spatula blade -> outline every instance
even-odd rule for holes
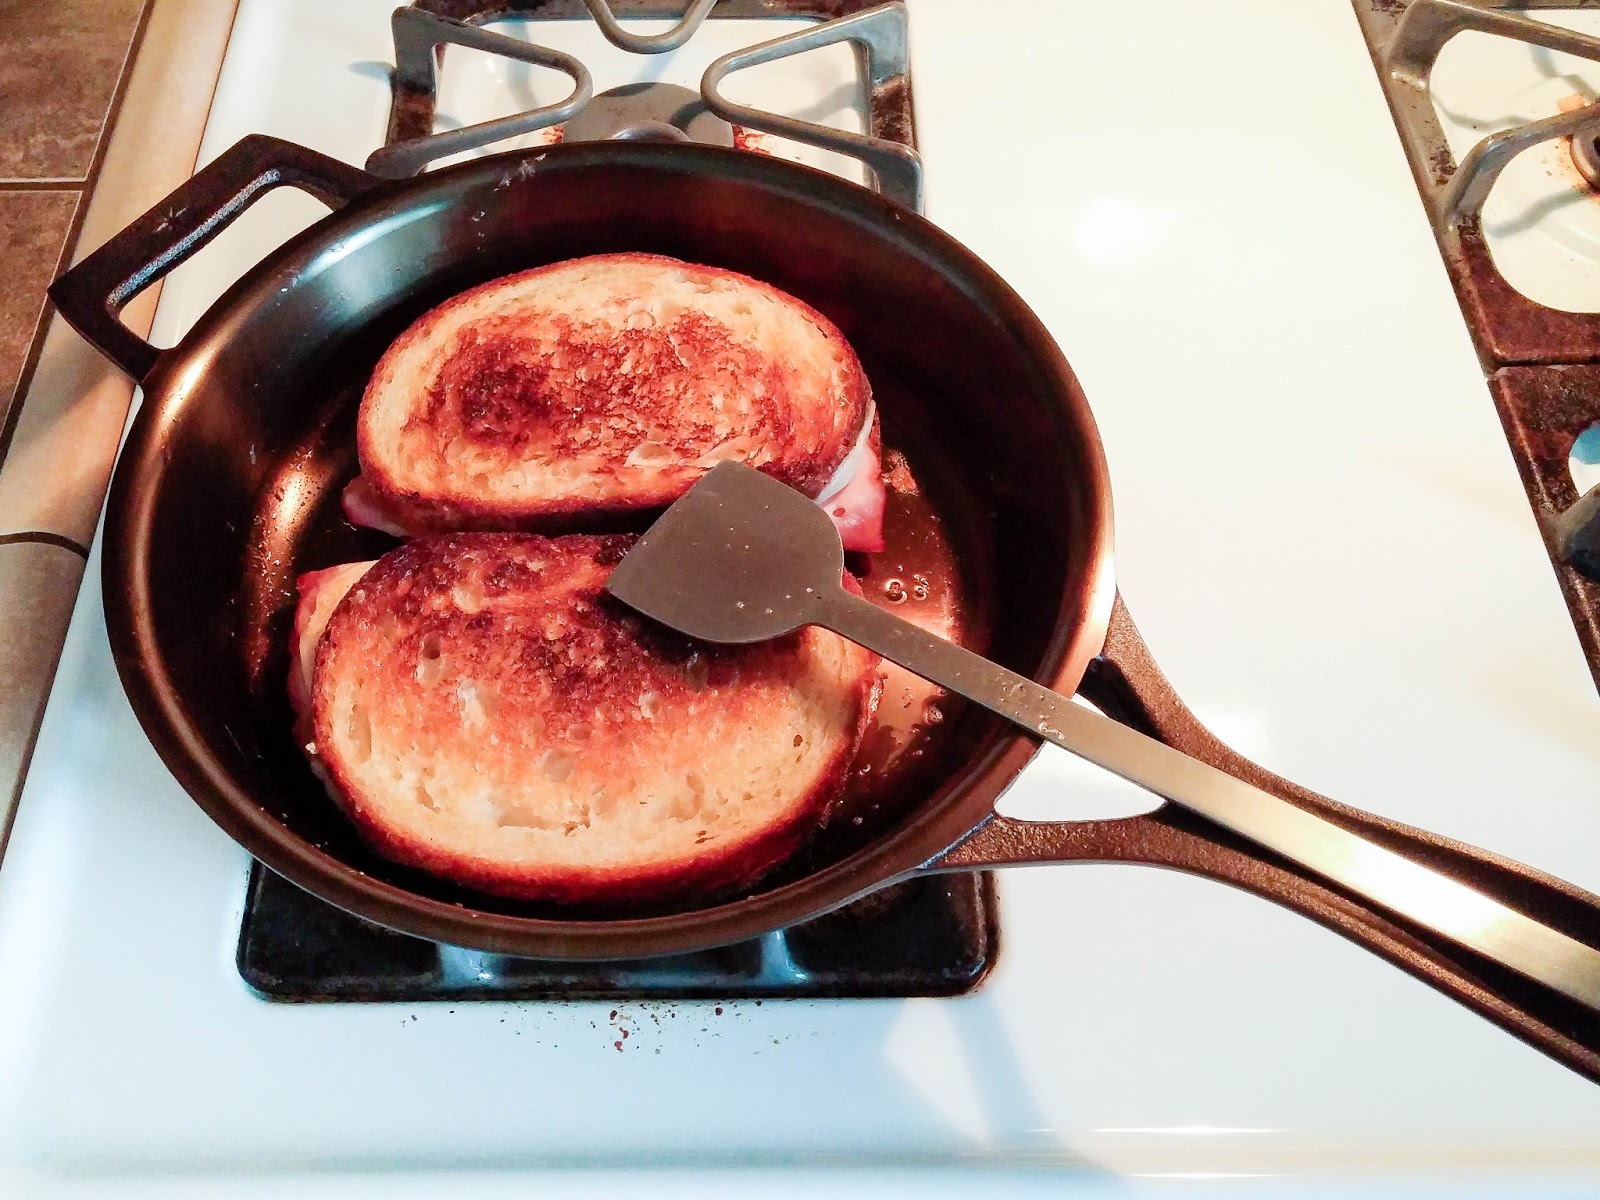
[[[686,635],[713,642],[746,643],[771,639],[813,622],[827,598],[838,592],[845,560],[839,533],[823,509],[801,493],[751,467],[731,461],[718,464],[665,512],[613,570],[605,589],[628,606]]]

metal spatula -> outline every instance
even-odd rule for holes
[[[1038,736],[1153,792],[1391,911],[1588,1006],[1600,1011],[1600,952],[1445,876],[1167,746],[891,614],[846,591],[840,582],[844,563],[840,538],[826,512],[803,495],[751,468],[731,462],[718,465],[665,513],[615,569],[606,587],[625,604],[685,634],[712,642],[747,643],[766,640],[814,623],[834,631],[1030,730]]]

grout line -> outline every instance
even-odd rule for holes
[[[82,189],[51,276],[52,282],[72,260],[92,198],[92,181],[96,182],[124,101],[136,56],[142,47],[154,0],[144,0],[136,26],[118,70],[118,76],[96,144],[86,179],[77,185]],[[48,323],[56,311],[47,296],[28,352],[7,409],[0,412],[0,467],[4,466],[42,350]]]
[[[48,530],[29,530],[7,534],[0,534],[0,547],[17,544],[45,544],[72,551],[86,560],[89,554],[88,548],[75,540]]]
[[[46,177],[32,178],[0,178],[0,191],[67,190],[83,188],[87,182],[87,178]]]
[[[0,468],[4,465],[44,344],[46,331],[56,310],[47,294],[41,298],[40,308],[28,348],[11,395],[7,397],[0,396]],[[73,211],[49,275],[51,283],[69,261],[76,235],[88,206],[88,197],[83,191],[75,191]]]

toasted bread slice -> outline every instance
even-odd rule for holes
[[[564,531],[579,523],[615,526],[677,500],[711,465],[732,458],[755,466],[828,505],[853,549],[880,550],[883,490],[878,463],[878,433],[870,386],[854,352],[838,329],[817,311],[768,285],[735,273],[646,254],[612,254],[572,260],[492,281],[453,298],[419,318],[382,356],[361,402],[357,435],[361,473],[345,494],[350,520],[404,535],[471,530]]]
[[[793,852],[821,825],[845,781],[880,688],[877,656],[833,634],[812,628],[771,643],[739,647],[699,645],[643,622],[600,590],[632,538],[473,533],[415,540],[372,563],[304,576],[299,635],[316,643],[309,694],[313,760],[354,822],[381,854],[486,892],[524,898],[569,901],[651,900],[749,883]],[[317,621],[332,608],[320,641]]]

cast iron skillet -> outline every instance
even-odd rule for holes
[[[943,448],[992,552],[990,656],[1199,757],[1454,876],[1592,944],[1600,944],[1596,898],[1561,882],[1471,847],[1352,811],[1275,777],[1221,746],[1171,693],[1114,593],[1108,478],[1094,421],[1069,367],[1041,323],[996,275],[933,225],[856,185],[766,156],[707,147],[626,142],[575,144],[488,158],[396,184],[275,138],[247,137],[55,284],[51,294],[65,317],[145,389],[110,492],[102,558],[111,649],[136,714],[169,768],[220,826],[270,868],[337,906],[409,934],[464,946],[537,957],[634,958],[715,946],[794,924],[913,874],[1036,862],[1131,861],[1174,867],[1233,884],[1295,909],[1377,952],[1581,1072],[1600,1079],[1600,1033],[1578,1006],[1345,895],[1168,804],[1143,817],[1083,822],[1023,822],[995,815],[992,805],[1037,749],[1034,741],[974,711],[962,714],[952,762],[888,825],[744,896],[711,898],[697,910],[581,914],[483,897],[386,863],[366,851],[314,782],[288,732],[282,672],[293,573],[376,548],[335,542],[334,492],[354,468],[350,429],[358,391],[383,348],[413,318],[448,295],[510,271],[600,251],[648,250],[743,271],[797,295],[836,321],[867,364],[886,420]],[[305,190],[338,210],[251,270],[172,350],[158,351],[117,322],[120,306],[211,238],[263,192],[285,184]]]

